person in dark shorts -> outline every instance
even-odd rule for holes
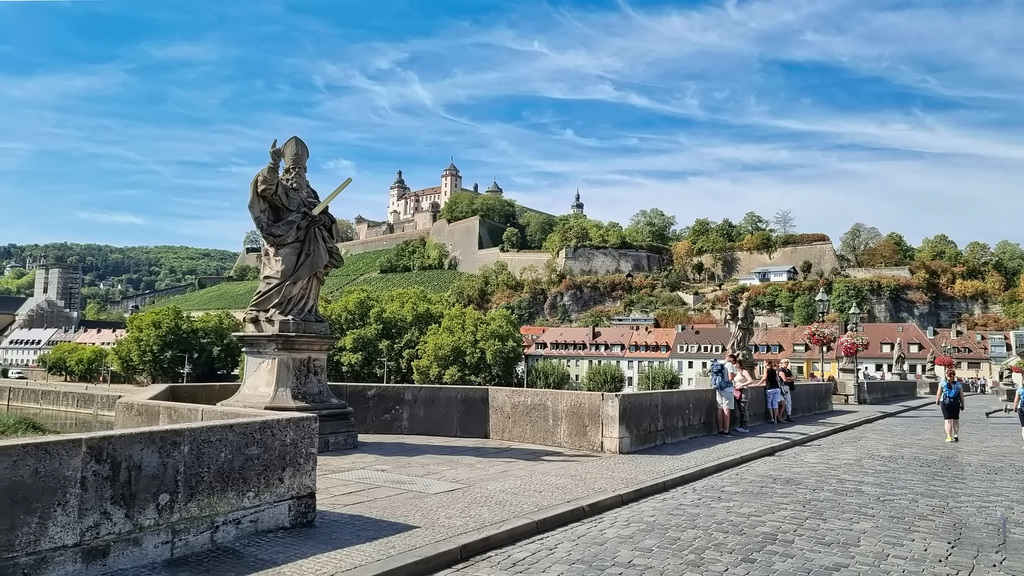
[[[940,406],[944,420],[944,427],[947,435],[946,442],[958,442],[960,412],[964,407],[964,397],[961,383],[956,378],[954,369],[948,369],[945,378],[939,385],[935,402]]]
[[[767,410],[772,423],[781,423],[784,408],[780,405],[781,397],[781,393],[777,370],[774,361],[768,360],[765,364],[765,371],[758,385],[763,385],[767,389],[765,390],[767,405]]]
[[[1014,410],[1018,415],[1021,426],[1021,430],[1022,438],[1024,438],[1024,385],[1020,385],[1016,391],[1014,401]]]

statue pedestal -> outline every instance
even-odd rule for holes
[[[853,364],[840,364],[838,368],[837,387],[839,394],[851,395],[856,402],[860,403],[860,397],[858,388],[858,376],[856,368]]]
[[[327,384],[326,376],[327,352],[336,338],[327,335],[326,325],[318,323],[290,323],[289,328],[302,330],[306,333],[261,331],[262,325],[246,325],[253,331],[235,335],[241,344],[245,355],[244,371],[241,386],[235,395],[217,405],[229,407],[312,413],[319,417],[318,452],[354,448],[358,441],[352,409],[343,401],[334,396]]]
[[[1007,403],[1012,403],[1016,394],[1016,387],[1014,383],[1005,381],[999,383],[997,389],[997,396],[1000,401]]]

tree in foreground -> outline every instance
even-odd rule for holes
[[[432,325],[417,348],[419,358],[412,363],[414,379],[417,384],[482,385],[503,385],[513,381],[516,366],[522,358],[521,339],[515,317],[506,310],[496,310],[485,315],[470,308],[454,308],[446,311],[440,324]]]
[[[615,393],[622,392],[625,386],[625,375],[620,367],[610,364],[601,364],[588,368],[582,384],[582,390],[593,392]]]
[[[527,384],[529,388],[564,390],[570,387],[571,381],[571,377],[569,371],[564,364],[558,363],[551,360],[542,360],[529,365],[527,372]]]
[[[679,388],[681,382],[678,372],[669,365],[660,363],[643,368],[639,373],[636,384],[637,390],[649,391],[654,390],[673,390]]]

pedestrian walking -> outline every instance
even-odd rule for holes
[[[767,361],[765,364],[765,370],[758,384],[765,386],[767,409],[772,423],[780,423],[782,420],[782,411],[780,408],[781,394],[777,371],[776,371],[774,361]]]
[[[940,407],[944,420],[944,428],[947,435],[946,442],[959,442],[959,415],[964,406],[963,386],[956,377],[955,370],[947,369],[945,379],[940,383],[936,397],[936,402]]]
[[[782,400],[785,408],[785,422],[793,422],[792,413],[792,393],[795,388],[795,379],[790,368],[790,359],[782,359],[779,366],[778,375],[781,381],[780,386]]]
[[[1023,384],[1017,388],[1014,399],[1014,410],[1017,414],[1021,425],[1021,429],[1022,439],[1024,439],[1024,384]]]

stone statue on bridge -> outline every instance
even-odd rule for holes
[[[245,314],[245,321],[249,324],[278,326],[282,323],[325,323],[317,307],[321,288],[329,271],[342,265],[343,261],[336,239],[336,219],[322,206],[317,214],[320,199],[305,177],[309,151],[305,143],[294,135],[278,149],[276,139],[270,148],[270,163],[253,178],[250,188],[249,212],[264,241],[260,264],[260,284]],[[282,159],[284,163],[283,173],[278,174]]]
[[[901,338],[898,338],[894,347],[892,373],[895,375],[901,375],[902,378],[906,379],[906,359]]]
[[[754,331],[755,317],[753,308],[751,304],[749,294],[742,299],[737,308],[730,305],[730,321],[735,322],[727,348],[730,352],[736,355],[737,359],[743,363],[748,369],[752,369],[754,365],[754,358],[749,347]]]
[[[936,371],[936,361],[937,357],[934,348],[930,349],[926,359],[925,372],[924,377],[929,380],[937,380],[938,378]]]

